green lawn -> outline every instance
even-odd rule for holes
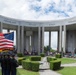
[[[1,75],[1,69],[0,71],[0,75]]]
[[[18,73],[17,75],[39,75],[39,72],[35,72],[22,69],[17,69]],[[0,75],[1,75],[1,69],[0,71]]]
[[[39,72],[27,71],[29,70],[22,69],[18,68],[20,69],[17,69],[19,74],[16,75],[39,75]]]
[[[76,60],[75,60],[71,58],[62,58],[60,59],[62,64],[67,64],[72,63],[76,63]]]
[[[39,73],[37,72],[30,71],[22,69],[17,69],[18,73],[17,75],[39,75]],[[1,75],[1,69],[0,71],[0,75]]]
[[[76,75],[76,67],[64,67],[66,68],[61,68],[63,69],[56,71],[59,73],[63,75]]]

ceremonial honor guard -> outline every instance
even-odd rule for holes
[[[16,59],[15,60],[15,55],[12,55],[11,62],[11,75],[16,75],[17,69],[16,71],[16,67],[18,67],[18,63]]]

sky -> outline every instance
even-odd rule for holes
[[[14,18],[18,19],[29,20],[51,20],[62,19],[71,17],[76,16],[76,0],[0,0],[0,15],[4,15],[5,16]],[[57,39],[56,41],[57,37],[56,39],[57,33],[55,32],[51,34],[52,36],[51,41],[52,39],[52,47],[55,48],[56,48],[57,44]],[[48,33],[45,33],[45,40],[44,44],[47,45],[48,45],[48,41],[47,43],[48,40],[48,36],[47,38]],[[56,40],[53,40],[54,39]]]

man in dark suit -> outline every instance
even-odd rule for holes
[[[1,69],[2,75],[6,75],[6,65],[5,58],[5,54],[2,54],[1,59]]]
[[[11,60],[11,75],[16,75],[17,69],[16,71],[16,67],[18,67],[18,63],[16,59],[15,60],[15,55],[13,53]]]

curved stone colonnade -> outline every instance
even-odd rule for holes
[[[16,30],[16,37],[17,35],[16,40],[16,44],[17,50],[18,52],[22,52],[23,54],[24,50],[25,49],[30,51],[31,50],[35,50],[40,54],[41,51],[44,52],[44,31],[49,31],[49,45],[51,48],[51,31],[58,31],[58,44],[57,42],[58,48],[58,52],[60,52],[62,48],[62,36],[64,40],[63,43],[64,41],[63,50],[64,52],[68,51],[68,52],[72,51],[70,52],[74,52],[73,49],[76,48],[76,39],[75,41],[76,35],[76,17],[69,18],[60,20],[44,21],[40,21],[20,20],[6,17],[2,16],[0,16],[0,32],[2,32],[2,29],[7,29],[9,32],[10,28],[12,30]],[[64,35],[62,35],[62,31],[64,31]]]

